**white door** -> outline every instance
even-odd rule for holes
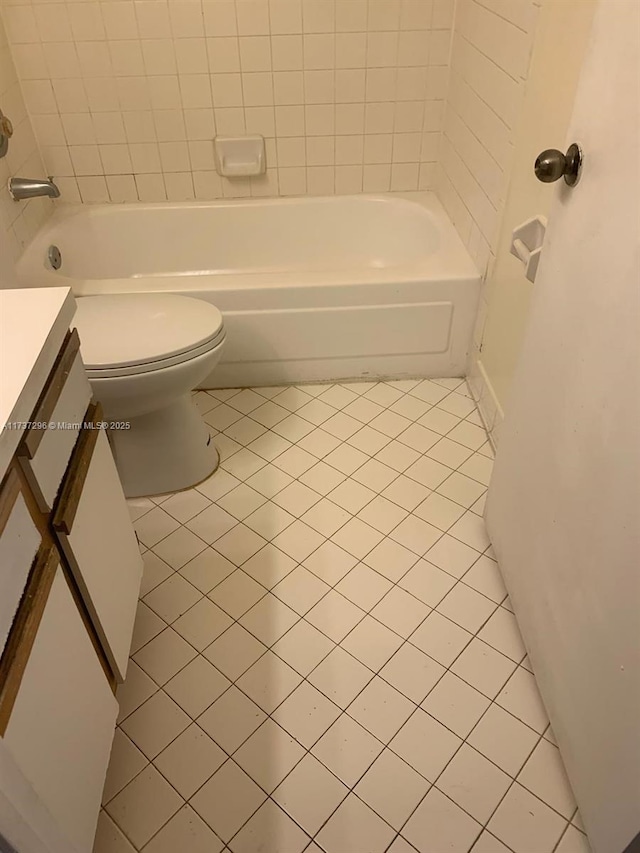
[[[584,171],[578,187],[549,186],[555,197],[536,285],[531,317],[498,450],[486,511],[487,527],[509,589],[594,852],[621,853],[640,832],[640,218],[639,64],[640,5],[634,0],[601,0],[581,77],[567,143],[578,141],[584,150]]]

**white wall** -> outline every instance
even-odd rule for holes
[[[4,0],[3,14],[28,107],[48,171],[57,177],[66,201],[112,201],[205,199],[224,196],[321,194],[420,189],[432,186],[446,90],[454,0],[93,0],[62,2],[35,0]],[[215,134],[262,133],[267,139],[268,173],[260,179],[220,180],[214,169],[212,139]]]
[[[531,52],[535,36],[540,0],[458,0],[455,18],[450,82],[440,159],[436,174],[435,186],[463,241],[483,272],[497,247],[500,221],[508,188],[515,141],[528,74]]]
[[[13,263],[25,245],[35,233],[42,222],[52,211],[52,203],[44,199],[36,199],[26,202],[15,202],[10,198],[7,188],[7,182],[10,175],[22,174],[28,176],[41,177],[46,175],[26,109],[7,41],[3,24],[0,19],[0,107],[13,121],[14,131],[7,155],[0,160],[0,288],[6,288],[13,283]]]
[[[525,278],[523,265],[510,253],[512,230],[522,222],[537,214],[547,215],[554,199],[564,184],[542,184],[534,177],[533,164],[538,153],[548,147],[567,148],[566,135],[597,0],[544,0],[537,25],[534,49],[520,107],[520,116],[512,136],[513,151],[511,173],[495,248],[490,252],[486,285],[482,294],[474,338],[470,369],[471,387],[493,442],[497,442],[528,319],[530,302],[534,286]]]
[[[582,180],[573,190],[563,185],[553,201],[547,237],[532,300],[531,315],[486,503],[487,528],[508,589],[594,853],[637,852],[640,839],[640,634],[637,624],[640,607],[640,442],[640,341],[639,328],[640,236],[640,52],[640,4],[627,0],[608,0],[598,3],[568,132],[582,144],[585,156]]]

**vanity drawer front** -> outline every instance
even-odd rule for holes
[[[59,494],[52,521],[54,531],[72,572],[114,675],[123,682],[126,672],[142,572],[142,560],[105,430],[87,428],[82,430]],[[84,418],[86,423],[99,422],[102,417],[100,405],[91,404]]]
[[[29,498],[25,494],[18,473],[11,467],[0,488],[0,660],[4,651],[10,631],[34,561],[42,540],[42,535],[33,518],[29,508]]]
[[[91,398],[91,390],[81,358],[77,330],[73,329],[67,336],[32,417],[32,425],[27,431],[18,451],[20,461],[41,512],[49,512],[52,508],[80,430],[83,417]],[[44,424],[54,424],[54,428],[45,428]]]
[[[18,663],[22,670],[10,713],[2,728],[3,743],[40,802],[44,805],[68,843],[69,853],[91,853],[118,707],[62,569],[56,548],[50,548],[48,562],[42,573],[38,594],[41,599],[33,604],[34,622],[26,631],[23,639],[28,646]]]

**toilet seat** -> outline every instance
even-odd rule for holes
[[[203,300],[172,294],[142,293],[81,297],[77,299],[77,312],[74,321],[80,336],[82,354],[89,378],[105,378],[139,374],[162,369],[193,359],[221,345],[225,337],[222,315],[216,307]]]

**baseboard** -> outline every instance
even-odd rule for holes
[[[300,360],[278,360],[258,362],[220,362],[213,371],[200,385],[201,389],[246,387],[290,384],[310,382],[380,381],[384,379],[461,377],[465,374],[468,353],[463,348],[460,353],[456,353],[450,350],[443,353],[431,353],[342,358],[315,358]]]
[[[495,452],[498,444],[504,418],[504,412],[480,357],[478,352],[471,358],[471,367],[468,382],[469,387],[488,435],[491,444]]]

